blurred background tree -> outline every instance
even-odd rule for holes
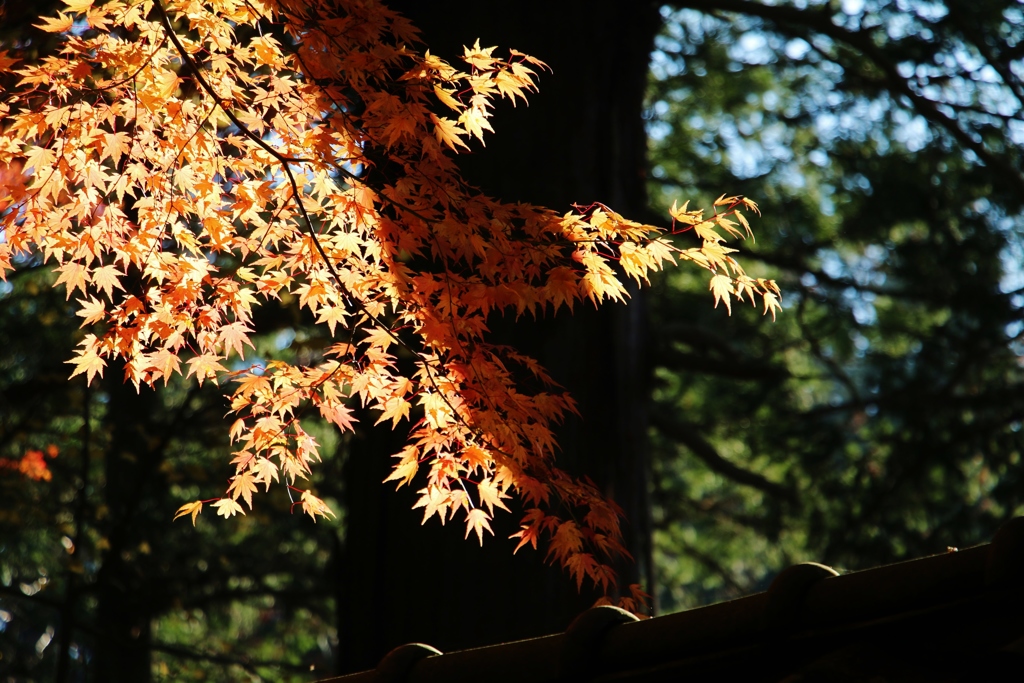
[[[130,505],[116,511],[151,551],[147,556],[122,545],[98,550],[92,574],[79,581],[90,589],[64,599],[64,582],[47,579],[45,588],[26,600],[22,588],[67,560],[59,536],[7,579],[1,607],[13,615],[0,637],[13,654],[0,661],[4,668],[17,656],[20,675],[69,681],[88,672],[100,680],[117,680],[103,649],[133,639],[120,680],[143,680],[148,665],[155,679],[282,677],[307,665],[313,645],[324,646],[335,661],[318,667],[342,672],[371,667],[394,645],[419,640],[447,650],[560,631],[598,596],[579,593],[571,581],[530,548],[512,556],[515,516],[495,520],[496,537],[480,548],[434,523],[421,528],[412,491],[382,484],[403,436],[365,427],[339,446],[336,456],[314,481],[321,494],[337,499],[344,513],[330,532],[282,512],[262,509],[241,521],[201,520],[199,533],[165,514],[226,478],[225,404],[217,393],[172,386],[133,403],[134,388],[114,385],[121,378],[112,369],[93,405],[126,405],[130,410],[104,410],[102,428],[126,437],[92,455],[96,463],[125,449],[141,464],[118,482],[95,475],[79,494],[81,474],[68,479],[64,518],[77,519],[74,505],[91,494],[103,499],[148,488],[145,512]],[[504,110],[486,149],[464,157],[468,177],[499,197],[544,203],[568,211],[572,203],[603,199],[627,216],[644,210],[645,134],[642,115],[649,51],[659,21],[655,5],[625,5],[608,0],[555,6],[539,1],[508,8],[461,1],[404,8],[424,30],[424,41],[436,54],[455,55],[475,39],[538,54],[557,71],[527,108]],[[622,504],[631,520],[626,539],[641,564],[623,563],[624,582],[637,579],[648,553],[643,420],[635,418],[646,397],[638,306],[605,312],[583,311],[523,328],[511,321],[494,321],[506,338],[536,354],[574,391],[587,418],[568,424],[559,436],[570,470],[588,473]],[[265,311],[256,326],[268,332],[258,354],[265,359],[318,347],[317,335],[286,301],[280,310]],[[38,348],[19,321],[5,327],[25,342],[8,363],[15,374],[33,352],[53,369],[53,381],[63,380],[77,325],[53,293],[56,348]],[[0,303],[12,315],[34,316],[33,294],[19,294],[17,282]],[[460,586],[466,572],[486,574],[496,588],[493,596],[465,595]],[[112,615],[92,596],[109,576],[112,595],[133,607]],[[6,39],[32,55],[52,49],[26,28]],[[635,49],[594,55],[588,51],[595,41],[627,40]],[[17,527],[19,536],[51,531],[55,520],[44,518]],[[10,486],[31,489],[40,500],[57,490],[53,482],[30,485],[18,478]],[[62,665],[60,634],[69,634],[78,660]],[[141,432],[175,434],[176,443],[139,443]],[[214,557],[222,563],[224,584],[205,585]],[[175,489],[169,479],[182,476],[183,455],[194,457],[194,471]],[[74,448],[85,436],[73,424],[61,452]],[[189,591],[212,596],[199,609],[190,609]],[[273,615],[281,600],[282,591],[290,595],[288,618]],[[34,503],[13,498],[3,504],[19,514]],[[148,565],[156,536],[162,541],[157,568]],[[4,554],[21,557],[34,542],[27,539]],[[221,424],[221,432],[198,433],[192,424]],[[446,610],[436,610],[436,595],[450,596]],[[17,402],[14,381],[3,396]],[[59,621],[61,607],[78,618]],[[254,630],[259,622],[259,637],[235,639]],[[286,633],[305,647],[288,647]],[[225,543],[240,525],[246,533]],[[281,555],[263,563],[258,553]],[[187,404],[187,420],[174,417]],[[171,576],[188,577],[168,585]]]
[[[48,269],[22,268],[0,294],[0,462],[17,462],[25,453],[40,452],[46,471],[24,473],[7,466],[0,471],[0,672],[5,680],[73,681],[218,680],[309,680],[311,667],[330,672],[336,638],[331,572],[338,553],[340,524],[297,524],[283,491],[235,523],[218,524],[215,517],[193,526],[170,521],[177,504],[221,487],[230,451],[223,417],[228,405],[216,388],[174,383],[158,391],[122,384],[120,369],[112,367],[102,382],[68,381],[66,360],[80,334],[72,309]],[[304,353],[305,346],[283,310],[271,311],[257,352],[265,357]],[[325,462],[321,495],[337,498],[338,458]],[[341,446],[333,429],[316,433],[328,454]]]
[[[664,22],[653,57],[648,109],[652,203],[663,208],[679,195],[708,197],[724,188],[755,197],[766,217],[756,245],[745,245],[746,256],[761,260],[784,287],[786,312],[774,326],[750,310],[728,317],[701,306],[693,282],[682,273],[668,275],[652,298],[656,328],[654,426],[657,593],[663,610],[696,605],[764,589],[778,570],[795,561],[816,560],[852,570],[986,541],[1003,520],[1021,511],[1022,325],[1022,123],[1024,20],[1020,6],[999,2],[904,2],[760,3],[683,1],[662,9]]]
[[[450,0],[396,4],[420,25],[431,51],[449,57],[474,40],[523,50],[552,64],[529,108],[501,111],[487,148],[462,158],[467,177],[498,196],[562,207],[600,199],[625,214],[659,222],[674,198],[704,206],[723,192],[745,193],[763,206],[757,242],[743,248],[784,286],[786,310],[774,325],[751,309],[711,310],[698,279],[671,273],[627,306],[522,327],[497,323],[500,333],[538,355],[580,400],[586,419],[568,424],[559,438],[573,470],[588,472],[628,510],[634,576],[647,577],[662,613],[754,592],[792,561],[817,560],[852,570],[987,540],[1002,521],[1020,511],[1022,298],[1021,171],[1024,22],[1020,7],[998,2],[680,2],[667,5],[603,2],[528,2],[514,7]],[[449,529],[419,526],[408,492],[381,485],[396,443],[390,434],[363,429],[347,441],[318,433],[329,454],[314,484],[345,513],[329,525],[289,515],[286,495],[241,519],[170,523],[177,505],[223,487],[228,450],[224,400],[215,389],[174,385],[137,396],[113,368],[98,388],[66,380],[77,324],[47,272],[22,273],[0,292],[0,457],[12,464],[37,451],[52,478],[35,480],[9,466],[0,470],[0,675],[16,680],[302,680],[371,666],[392,645],[419,639],[447,650],[560,630],[592,600],[526,550],[513,558],[501,533],[480,550]],[[286,303],[263,312],[259,357],[309,353],[322,344],[311,324]],[[461,594],[458,574],[487,571],[497,586],[492,596]],[[33,52],[40,44],[8,14],[0,40]],[[427,611],[423,590],[441,591],[452,598],[444,614]]]

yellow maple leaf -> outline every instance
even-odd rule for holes
[[[770,311],[774,322],[776,319],[776,312],[782,310],[781,305],[776,295],[770,292],[766,292],[762,294],[764,302],[764,314],[766,314]]]
[[[80,307],[76,315],[84,319],[80,327],[84,327],[102,321],[106,314],[105,303],[94,297],[87,300],[79,300]]]
[[[502,501],[503,498],[508,498],[508,496],[500,490],[493,480],[489,478],[485,478],[477,484],[479,499],[480,497],[481,505],[486,505],[489,511],[492,516],[494,505],[509,512],[507,507]]]
[[[457,150],[457,147],[462,147],[468,150],[469,146],[460,138],[468,133],[460,128],[457,123],[447,118],[440,118],[433,114],[430,114],[430,118],[434,126],[434,130],[437,141],[443,143],[453,150]]]
[[[91,281],[92,277],[88,268],[77,261],[70,261],[57,269],[60,275],[54,285],[66,284],[66,298],[69,299],[72,293],[77,290],[81,290],[85,295],[86,291],[86,285]]]
[[[131,145],[131,140],[127,132],[121,131],[114,133],[102,133],[103,147],[99,157],[101,161],[105,158],[109,158],[114,164],[118,164],[123,156],[130,151]]]
[[[392,427],[396,427],[398,423],[401,419],[408,419],[412,405],[411,403],[400,396],[392,395],[386,398],[378,408],[382,410],[382,414],[374,424],[379,424],[388,419],[392,419]]]
[[[488,470],[493,460],[492,456],[484,449],[474,444],[467,447],[460,455],[465,464],[466,468],[469,473],[473,473],[478,469]]]
[[[26,158],[22,169],[26,172],[33,168],[35,176],[39,177],[45,174],[56,160],[57,156],[56,151],[48,147],[42,146],[34,146],[27,149]]]
[[[225,518],[229,518],[238,513],[245,515],[243,508],[233,499],[229,498],[222,498],[214,502],[212,506],[217,509],[217,514]]]
[[[323,417],[336,425],[343,431],[354,431],[355,425],[357,421],[352,412],[345,404],[338,401],[326,401],[319,404],[319,409]]]
[[[341,323],[345,326],[348,314],[344,307],[333,305],[324,305],[317,312],[318,317],[317,322],[328,324],[332,336],[334,336],[337,323]]]
[[[466,131],[471,134],[484,143],[484,129],[494,133],[493,129],[487,119],[487,113],[482,107],[474,107],[464,111],[459,118],[459,123],[462,124]]]
[[[59,11],[57,18],[45,17],[39,17],[42,23],[32,25],[46,32],[55,33],[63,33],[69,31],[74,24],[74,17]]]
[[[155,93],[158,98],[165,100],[170,99],[174,94],[181,79],[173,71],[167,70],[162,70],[156,78],[155,81],[156,88]]]
[[[258,457],[251,466],[251,471],[255,482],[265,484],[265,491],[269,491],[270,483],[279,481],[279,467],[268,459],[263,457]]]
[[[197,517],[202,512],[203,502],[198,500],[193,502],[182,505],[177,511],[173,519],[175,520],[186,515],[191,515],[193,526],[195,526]]]
[[[243,472],[232,477],[227,492],[235,501],[241,496],[251,510],[252,508],[252,493],[257,491],[257,483],[254,475],[250,472]]]
[[[464,105],[453,97],[452,95],[454,91],[448,91],[436,83],[433,87],[435,94],[441,102],[453,110],[458,111],[464,108]]]
[[[106,293],[108,300],[112,300],[114,288],[124,291],[124,287],[121,285],[120,278],[121,274],[115,265],[108,265],[93,270],[92,275],[92,281],[94,285],[102,291]]]
[[[415,446],[408,446],[399,453],[392,456],[400,459],[399,463],[395,465],[392,472],[384,481],[385,482],[398,480],[397,489],[411,482],[418,470],[419,463],[418,458],[419,452]]]
[[[218,341],[219,344],[223,344],[225,354],[229,353],[233,350],[238,353],[239,357],[244,360],[244,345],[248,345],[255,350],[255,346],[249,338],[249,334],[252,330],[243,322],[235,322],[221,328]]]
[[[327,518],[335,515],[328,506],[320,499],[314,495],[308,490],[302,492],[301,501],[303,512],[307,514],[316,522],[317,517],[320,516]]]
[[[75,365],[75,370],[68,378],[72,378],[80,374],[85,373],[87,378],[87,382],[90,386],[95,375],[103,376],[103,372],[106,365],[105,360],[99,356],[94,348],[85,348],[75,358],[64,362]]]
[[[424,507],[424,515],[420,524],[425,524],[428,519],[436,513],[440,518],[443,526],[446,520],[446,514],[450,501],[450,492],[435,486],[430,486],[417,492],[422,495],[413,506],[413,509]]]
[[[725,303],[728,312],[731,316],[731,297],[733,293],[733,283],[731,278],[723,274],[717,274],[711,278],[709,287],[713,294],[716,308],[720,300]]]
[[[68,6],[69,9],[75,12],[82,13],[92,7],[94,0],[62,0],[63,3]]]
[[[476,508],[471,510],[467,513],[466,522],[467,527],[465,537],[468,538],[470,532],[476,532],[481,546],[483,545],[483,532],[485,530],[493,535],[493,531],[489,524],[490,517],[482,508]]]

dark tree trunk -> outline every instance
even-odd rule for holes
[[[573,203],[603,202],[626,216],[644,212],[645,133],[641,116],[649,53],[658,23],[657,5],[611,1],[559,2],[533,0],[512,5],[446,0],[428,3],[388,3],[414,19],[431,51],[455,63],[462,47],[479,37],[482,45],[518,49],[547,62],[555,73],[541,76],[541,93],[531,96],[529,107],[501,105],[485,149],[461,157],[466,179],[503,200],[532,202],[567,212]],[[372,434],[356,440],[346,473],[346,536],[339,569],[338,611],[341,667],[345,672],[373,666],[390,647],[417,640],[448,650],[560,631],[597,597],[592,594],[578,595],[570,579],[529,549],[512,557],[512,543],[504,539],[518,526],[516,515],[499,515],[496,536],[482,547],[463,539],[461,528],[442,529],[435,520],[420,528],[418,511],[410,511],[415,494],[380,484],[389,471],[388,455],[399,450],[400,436]],[[643,298],[635,292],[629,306],[606,306],[598,312],[581,305],[574,316],[527,323],[510,321],[496,333],[539,358],[578,401],[584,419],[571,421],[559,433],[565,468],[591,477],[623,507],[627,516],[626,543],[637,562],[620,567],[625,584],[641,580],[649,566],[649,542],[646,439],[647,365]]]
[[[105,385],[109,398],[107,419],[112,421],[111,437],[104,453],[104,501],[107,508],[105,538],[109,546],[103,555],[95,589],[98,601],[95,634],[97,680],[113,683],[122,681],[143,683],[151,679],[151,622],[155,609],[151,593],[153,572],[146,569],[144,559],[159,553],[152,534],[146,531],[148,519],[143,519],[140,508],[151,498],[165,500],[152,486],[152,478],[158,467],[161,453],[153,424],[156,406],[154,391],[145,387],[138,394],[132,385],[122,383],[123,370],[116,366],[109,369]]]

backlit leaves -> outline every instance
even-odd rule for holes
[[[213,503],[212,506],[217,510],[217,514],[226,518],[229,518],[233,516],[237,513],[245,514],[243,508],[234,499],[228,498],[222,498]]]
[[[750,234],[741,210],[757,207],[744,197],[721,197],[712,216],[673,207],[672,231],[632,222],[599,203],[566,214],[487,198],[460,178],[451,153],[485,141],[495,100],[524,100],[545,64],[527,55],[474,45],[464,51],[462,70],[429,53],[419,53],[407,22],[375,2],[308,3],[295,0],[142,3],[66,1],[67,11],[39,25],[62,36],[61,56],[18,66],[19,83],[0,107],[0,170],[0,220],[0,276],[5,277],[24,254],[37,253],[52,263],[88,330],[71,365],[91,382],[114,359],[124,360],[126,379],[140,387],[179,374],[232,387],[234,472],[225,495],[211,505],[228,518],[254,505],[253,494],[279,484],[301,494],[295,505],[314,519],[333,515],[325,502],[295,484],[311,477],[320,446],[302,425],[304,416],[317,413],[343,431],[353,429],[355,403],[375,410],[377,422],[410,430],[388,482],[422,482],[415,507],[446,522],[458,515],[481,543],[495,509],[514,496],[526,505],[517,548],[547,540],[550,558],[607,593],[618,590],[608,561],[624,553],[619,528],[620,511],[589,482],[574,479],[556,466],[553,429],[576,406],[532,359],[487,341],[489,315],[543,316],[586,299],[595,305],[627,297],[623,278],[644,282],[668,261],[689,261],[709,272],[715,303],[761,297],[773,316],[779,304],[774,283],[747,277],[724,240]],[[274,359],[237,369],[254,342],[253,308],[286,296],[308,311],[333,341],[305,365]],[[551,514],[555,508],[579,511],[579,523]],[[195,520],[203,501],[178,509]]]
[[[175,520],[183,516],[190,515],[194,526],[195,526],[197,517],[202,512],[203,502],[201,501],[194,501],[194,502],[183,505],[178,509],[174,517]]]

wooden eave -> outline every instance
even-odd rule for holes
[[[1024,518],[1016,518],[1003,526],[990,544],[841,575],[820,564],[798,564],[780,573],[768,591],[743,598],[642,621],[616,608],[598,607],[583,613],[564,633],[443,654],[421,643],[402,646],[388,654],[376,669],[327,680],[339,683],[520,683],[718,681],[778,682],[829,681],[894,682],[1024,680]]]

